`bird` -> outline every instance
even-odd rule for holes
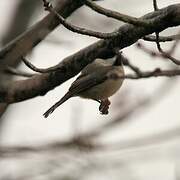
[[[95,100],[96,101],[100,103],[99,110],[101,114],[108,114],[108,111],[110,103],[109,98],[119,90],[123,82],[124,70],[122,60],[123,56],[118,55],[114,61],[113,63],[109,63],[107,60],[99,59],[94,60],[93,62],[89,64],[82,70],[80,74],[77,78],[71,85],[68,91],[62,98],[46,111],[43,115],[46,118],[58,107],[66,101],[72,97],[78,96],[82,98]]]

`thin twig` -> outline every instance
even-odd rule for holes
[[[159,50],[162,52],[160,53],[156,53],[156,52],[149,49],[145,47],[142,43],[138,43],[136,44],[138,48],[140,48],[145,52],[151,55],[152,56],[160,57],[167,58],[174,62],[176,65],[180,65],[180,61],[176,59],[169,55],[174,51],[175,46],[176,48],[177,42],[175,42],[175,43],[169,52],[169,53],[164,52],[161,48],[161,46]]]
[[[15,68],[8,66],[9,67],[5,68],[4,72],[9,74],[18,76],[27,77],[33,77],[31,76],[35,75],[35,74],[30,73],[18,70]]]
[[[21,56],[24,56],[43,40],[44,40],[46,36],[52,32],[60,23],[54,14],[50,13],[49,12],[46,16],[25,31],[5,46],[2,47],[0,51],[0,57],[1,65],[4,64],[8,64],[9,66],[13,66],[14,64],[18,63]],[[65,18],[66,18],[71,15],[70,14],[83,5],[83,2],[78,1],[64,0],[58,0],[55,9]]]
[[[149,25],[148,21],[142,20],[139,19],[134,17],[119,13],[119,12],[114,11],[107,9],[104,8],[98,5],[90,0],[86,0],[85,3],[86,5],[95,11],[108,17],[114,18],[114,19],[122,21],[126,23],[127,23],[140,26],[149,26]]]
[[[53,7],[52,4],[51,4],[45,0],[43,0],[44,5],[45,9],[46,10],[47,10],[52,13],[56,15],[56,16],[59,20],[61,24],[69,30],[76,33],[84,35],[86,35],[102,39],[108,39],[118,35],[118,31],[116,31],[109,33],[104,33],[90,30],[80,27],[73,25],[65,20]]]
[[[171,41],[178,40],[180,39],[180,34],[175,34],[177,35],[167,36],[159,36],[159,42],[167,42]],[[156,36],[150,35],[143,37],[143,40],[154,42],[156,42]]]
[[[119,78],[132,79],[140,79],[154,77],[168,77],[179,76],[180,74],[180,69],[164,70],[159,69],[161,68],[156,68],[155,70],[151,71],[140,71],[140,75],[134,74],[136,75],[132,74],[128,74],[124,76],[123,76]]]
[[[123,64],[127,66],[139,76],[141,76],[141,70],[136,66],[131,63],[127,58],[123,56],[122,61],[123,59]]]
[[[169,54],[173,54],[178,44],[180,39],[176,39],[176,40],[173,44],[173,45],[169,51],[168,52]],[[180,37],[180,30],[178,34]]]
[[[155,0],[153,0],[153,6],[155,11],[159,10],[157,3],[157,1]]]
[[[134,72],[138,75],[140,76],[141,74],[141,70],[136,66],[131,63],[122,53],[122,51],[119,51],[119,50],[115,48],[114,50],[117,56],[118,59],[118,56],[121,60],[123,65],[127,66]]]
[[[142,43],[138,42],[139,43],[136,43],[137,48],[141,49],[142,50],[146,53],[149,54],[149,55],[154,57],[154,56],[158,57],[162,57],[162,54],[156,52],[148,48]]]
[[[59,70],[61,68],[57,65],[52,67],[46,68],[38,68],[28,61],[26,58],[22,57],[21,56],[22,61],[26,64],[25,65],[35,72],[42,73],[48,73]]]
[[[163,50],[161,47],[160,42],[159,32],[155,32],[156,38],[156,42],[155,40],[157,47],[157,48],[162,55],[163,57],[167,58],[173,62],[174,64],[179,65],[180,65],[180,60],[177,59],[171,56],[171,54],[164,51]],[[157,11],[158,10],[157,1],[155,0],[153,0],[153,6],[155,11]]]
[[[180,65],[180,60],[173,57],[168,53],[164,52],[161,48],[161,51],[159,52],[161,52],[163,57],[167,58],[173,62],[174,64],[179,65]]]

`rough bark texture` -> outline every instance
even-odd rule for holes
[[[58,65],[59,69],[55,72],[48,73],[39,75],[36,75],[29,79],[20,81],[13,82],[1,88],[0,93],[0,102],[6,102],[10,103],[22,101],[27,99],[46,94],[48,91],[61,84],[81,71],[87,64],[91,62],[96,58],[100,57],[103,58],[112,57],[114,54],[112,50],[115,48],[121,49],[131,45],[144,36],[152,33],[161,31],[169,27],[180,25],[180,4],[175,4],[152,13],[147,14],[140,19],[145,20],[150,20],[149,27],[139,27],[132,25],[127,24],[120,27],[116,36],[111,39],[107,40],[101,40],[89,46],[66,58]],[[5,60],[10,58],[8,54],[9,50],[13,51],[13,55],[18,58],[25,53],[23,52],[17,54],[16,49],[19,46],[21,46],[21,41],[18,40],[18,44],[14,44],[13,46],[9,46],[9,49],[7,48],[4,54]],[[52,14],[45,18],[50,18],[51,24],[50,22],[48,27],[46,23],[47,30],[45,27],[48,32],[54,28],[57,24],[56,20],[52,21]],[[33,44],[28,44],[26,49],[32,48]],[[45,36],[40,27],[39,32],[43,34],[43,38]],[[82,2],[78,1],[76,5],[80,6]],[[39,23],[32,28],[34,28],[41,25]],[[33,43],[38,43],[38,40]],[[31,36],[33,39],[33,32]],[[24,41],[23,37],[22,41]],[[48,23],[48,21],[45,22]]]

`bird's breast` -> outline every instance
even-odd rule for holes
[[[122,84],[123,80],[124,79],[109,79],[104,82],[93,87],[85,91],[80,94],[80,97],[92,99],[95,99],[100,100],[105,99],[111,96],[118,91]]]

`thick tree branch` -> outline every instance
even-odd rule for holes
[[[42,73],[46,73],[54,71],[53,69],[49,68],[44,69],[40,68],[38,68],[28,61],[26,58],[22,57],[21,58],[25,65],[35,72]]]
[[[180,65],[180,60],[176,59],[177,58],[172,57],[170,53],[164,51],[161,47],[159,40],[159,33],[156,33],[156,42],[157,48],[161,54],[162,56],[163,57],[168,59],[174,63],[174,64],[179,65]]]
[[[21,35],[17,37],[14,41],[12,41],[8,44],[2,49],[0,51],[0,72],[4,70],[6,70],[7,65],[10,66],[17,66],[18,63],[19,65],[20,60],[19,60],[21,56],[26,54],[40,42],[54,29],[58,26],[60,22],[59,21],[53,14],[49,14],[44,18],[29,29]],[[83,0],[75,0],[77,1],[69,0],[60,0],[57,4],[56,11],[62,15],[65,18],[71,14],[71,13],[82,5],[83,5]],[[26,3],[25,1],[20,4],[19,11],[18,11],[16,15],[18,16],[22,16],[22,14],[20,10],[21,9],[25,10],[27,2]],[[31,5],[28,5],[28,10],[26,10],[26,16],[28,12],[33,14],[31,9],[37,0],[33,1],[35,2],[30,1]],[[5,110],[7,106],[7,104],[3,103],[2,106],[0,104],[0,116],[2,115]],[[22,19],[26,19],[26,20],[23,22],[25,26],[28,21],[27,22],[27,16],[29,19],[30,15],[30,14]],[[11,30],[11,38],[13,35],[14,31],[16,35],[17,34],[15,29]],[[4,83],[2,79],[4,76],[3,77],[1,73],[1,82]],[[19,24],[23,24],[19,22],[15,25]],[[13,24],[13,26],[12,27],[16,29]]]
[[[119,30],[119,34],[115,37],[111,39],[107,40],[101,40],[89,46],[66,58],[59,64],[57,65],[59,69],[55,72],[48,73],[39,75],[36,75],[31,78],[27,80],[19,81],[14,82],[0,89],[0,101],[3,102],[5,101],[10,103],[15,102],[23,101],[23,100],[46,94],[48,91],[61,84],[70,78],[74,76],[80,72],[87,64],[92,62],[96,58],[106,58],[114,56],[114,52],[113,49],[116,48],[122,49],[123,48],[131,45],[141,38],[145,36],[154,32],[159,32],[169,27],[176,26],[180,25],[180,4],[175,4],[152,13],[150,13],[142,17],[143,20],[150,19],[152,24],[151,23],[151,28],[139,27],[132,25],[127,24],[120,27]],[[162,71],[156,70],[156,73],[160,73],[158,74],[163,76]],[[180,74],[180,70],[176,70],[176,74],[178,75]],[[170,75],[172,74],[168,71],[165,73]]]

